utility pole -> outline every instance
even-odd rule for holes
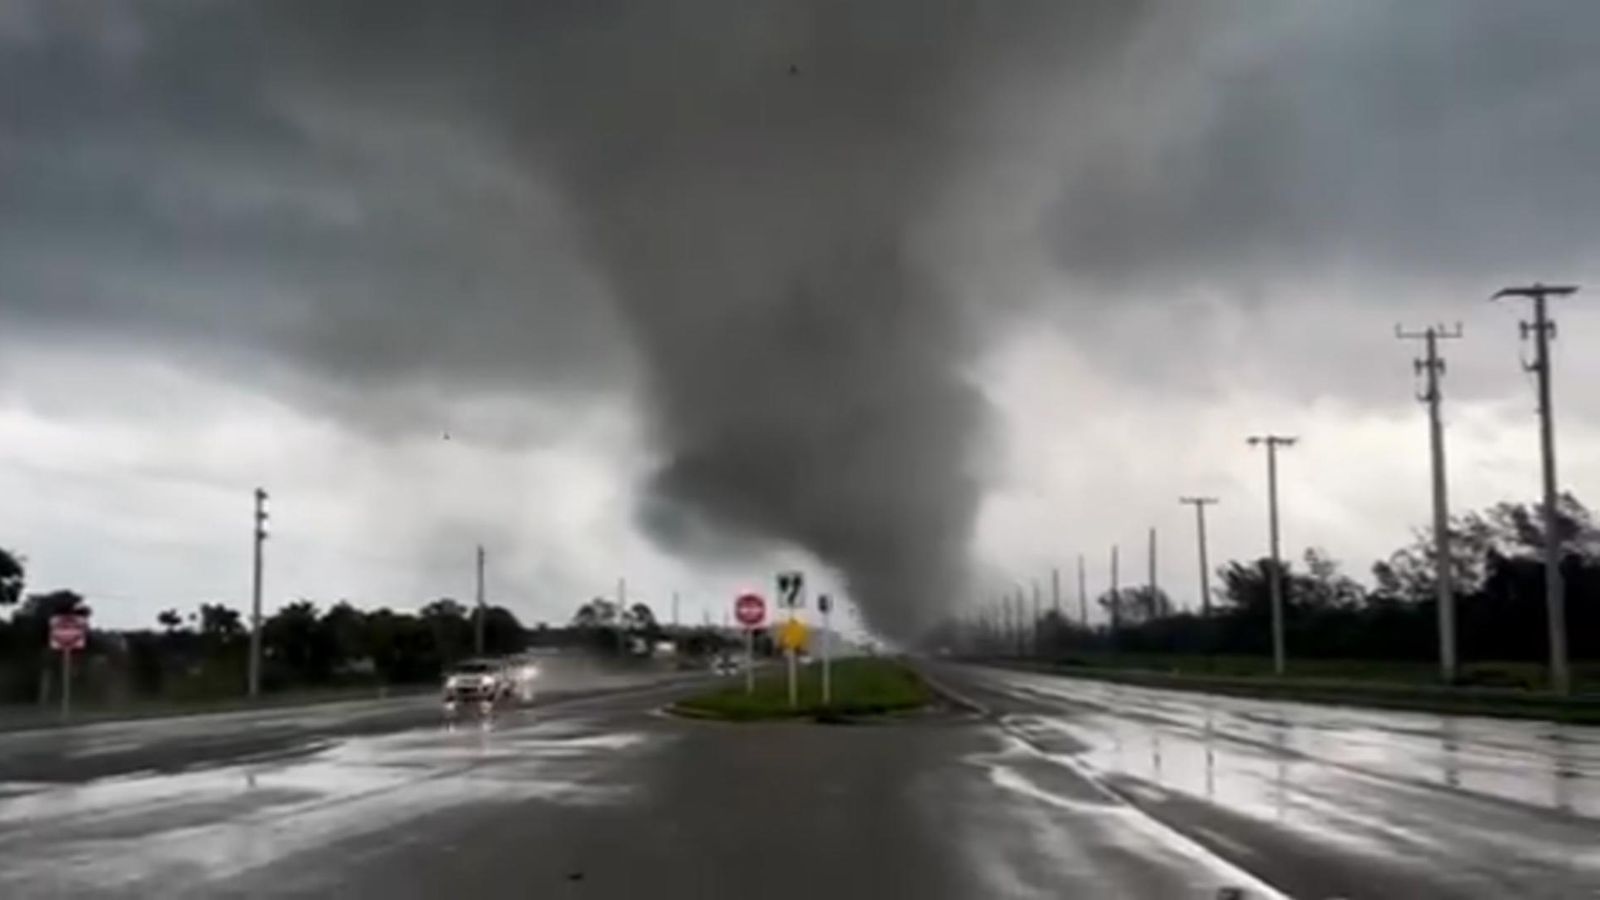
[[[1560,569],[1560,550],[1557,529],[1557,481],[1554,442],[1549,341],[1555,337],[1555,323],[1547,317],[1546,298],[1570,296],[1578,290],[1576,286],[1549,286],[1536,283],[1530,286],[1505,288],[1495,294],[1494,299],[1511,297],[1531,300],[1534,310],[1534,322],[1519,322],[1521,336],[1525,341],[1531,333],[1535,339],[1536,360],[1524,367],[1537,374],[1542,459],[1545,581],[1549,640],[1551,686],[1559,694],[1570,693],[1570,675],[1568,667],[1564,587]]]
[[[620,657],[626,657],[626,635],[625,631],[626,617],[626,581],[624,576],[618,578],[616,622],[617,628],[617,646]],[[724,608],[724,629],[728,626],[727,618],[728,614]]]
[[[679,629],[679,593],[675,590],[672,595],[672,623],[675,632]]]
[[[1034,656],[1038,656],[1040,651],[1040,627],[1041,601],[1040,588],[1037,579],[1031,579],[1032,595],[1032,615],[1030,631],[1030,637],[1031,649]]]
[[[1004,594],[1000,602],[1000,633],[1001,645],[1004,657],[1014,655],[1015,649],[1015,616],[1011,598],[1009,594]]]
[[[485,652],[485,636],[487,609],[486,610],[484,575],[485,559],[485,550],[481,544],[476,547],[476,605],[475,638],[475,655],[482,657]]]
[[[1080,624],[1084,629],[1088,629],[1087,612],[1086,581],[1085,562],[1084,555],[1080,553],[1077,559],[1077,571]]]
[[[1058,620],[1061,615],[1060,586],[1060,575],[1058,567],[1052,567],[1051,577],[1052,597],[1052,608]]]
[[[1269,586],[1271,598],[1272,632],[1275,674],[1281,676],[1285,673],[1286,665],[1284,639],[1284,622],[1278,516],[1276,464],[1276,452],[1279,446],[1293,446],[1297,440],[1294,436],[1269,435],[1248,437],[1248,443],[1252,446],[1264,444],[1267,449],[1271,570],[1269,574]]]
[[[1180,497],[1180,503],[1194,505],[1196,513],[1197,535],[1201,605],[1202,617],[1204,621],[1210,621],[1210,602],[1205,519],[1205,507],[1219,502],[1217,498],[1209,497]]]
[[[1026,602],[1024,590],[1018,585],[1014,594],[1016,631],[1015,636],[1016,645],[1015,652],[1019,658],[1025,655],[1026,651],[1027,630],[1025,621],[1026,613]]]
[[[1445,369],[1444,360],[1438,355],[1437,342],[1442,339],[1458,339],[1463,335],[1459,322],[1453,330],[1431,326],[1420,332],[1407,332],[1396,326],[1396,339],[1420,339],[1424,341],[1425,357],[1413,361],[1416,374],[1425,376],[1425,388],[1417,398],[1428,405],[1430,438],[1435,575],[1441,680],[1447,684],[1454,682],[1457,670],[1457,656],[1453,575],[1449,545],[1450,539],[1445,454],[1441,410],[1442,393],[1438,382]]]
[[[1003,649],[1003,655],[1008,656],[1013,655],[1015,646],[1013,611],[1010,594],[1003,594],[1000,600],[1000,623],[1001,645]]]
[[[1149,584],[1151,608],[1152,613],[1158,612],[1157,606],[1158,602],[1157,565],[1157,530],[1153,526],[1149,531],[1148,564],[1149,573],[1148,584]]]
[[[1110,617],[1112,644],[1114,650],[1116,637],[1120,622],[1120,600],[1118,580],[1118,546],[1114,544],[1111,549],[1110,568]]]
[[[267,508],[268,493],[259,487],[254,491],[253,572],[251,630],[248,667],[248,696],[253,699],[259,696],[261,676],[262,632],[262,608],[263,544],[267,536],[268,513]]]

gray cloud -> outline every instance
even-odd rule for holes
[[[915,249],[918,223],[956,172],[952,151],[976,136],[960,92],[1040,20],[1041,8],[997,21],[967,3],[925,3],[909,8],[821,3],[807,5],[742,3],[688,16],[651,7],[605,33],[610,49],[534,75],[536,99],[528,127],[570,196],[645,359],[657,439],[666,455],[646,524],[667,539],[692,530],[674,520],[683,517],[799,543],[842,571],[876,627],[911,634],[965,592],[966,560],[980,488],[974,456],[988,410],[962,370],[978,349],[962,299],[945,293]],[[1134,13],[1084,5],[1056,35],[1064,52],[1088,53]]]
[[[507,444],[551,426],[536,407],[627,388],[642,398],[661,465],[639,519],[662,544],[695,554],[734,555],[762,542],[795,542],[842,570],[879,628],[909,634],[963,590],[974,513],[985,486],[987,407],[967,374],[1025,284],[1000,266],[981,296],[960,289],[965,246],[991,240],[951,199],[975,172],[1023,159],[1035,168],[1017,190],[1047,212],[1019,232],[1043,245],[1073,309],[1101,307],[1079,335],[1102,360],[1151,373],[1100,327],[1184,284],[1227,291],[1241,309],[1271,301],[1275,280],[1354,270],[1373,277],[1446,277],[1563,265],[1586,249],[1600,190],[1595,174],[1596,16],[1577,4],[1295,5],[1136,3],[525,3],[373,3],[148,4],[114,18],[69,19],[51,3],[0,23],[0,97],[13,131],[0,139],[0,324],[40,336],[96,334],[259,384],[385,437],[436,425],[465,399],[497,396],[532,429],[496,428]],[[1213,326],[1204,307],[1182,307],[1167,323],[1192,338]],[[1173,356],[1158,380],[1181,382],[1216,359]]]
[[[1600,8],[1578,2],[1428,2],[1402,3],[1286,4],[1179,39],[1137,43],[1120,62],[1132,87],[1114,98],[1129,112],[1094,141],[1079,145],[1052,222],[1059,259],[1070,272],[1114,283],[1187,284],[1198,278],[1239,285],[1266,276],[1329,277],[1350,270],[1464,278],[1571,267],[1591,248],[1600,201],[1600,115]]]
[[[6,197],[0,212],[0,313],[8,325],[44,335],[98,333],[134,350],[181,356],[227,378],[262,382],[387,430],[397,421],[438,422],[458,392],[577,392],[626,384],[632,363],[613,311],[572,245],[556,199],[496,139],[497,122],[473,118],[441,102],[410,107],[353,104],[340,82],[318,85],[319,64],[305,65],[293,52],[306,42],[250,8],[148,3],[118,25],[120,50],[107,51],[107,22],[44,6],[34,27],[0,39],[0,71],[11,130],[0,149]]]

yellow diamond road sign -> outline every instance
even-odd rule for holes
[[[808,631],[805,625],[798,620],[788,620],[778,627],[778,642],[781,648],[796,651],[803,650],[806,644]]]

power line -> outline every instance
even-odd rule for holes
[[[1530,286],[1505,288],[1494,294],[1492,299],[1515,298],[1531,300],[1534,312],[1534,322],[1519,321],[1521,337],[1525,340],[1532,334],[1535,344],[1535,359],[1531,366],[1523,365],[1537,375],[1542,461],[1545,585],[1549,640],[1551,682],[1553,690],[1562,694],[1570,692],[1570,675],[1568,665],[1564,587],[1560,569],[1559,537],[1557,533],[1557,480],[1554,442],[1549,343],[1555,336],[1555,323],[1547,317],[1546,298],[1571,296],[1579,289],[1575,286],[1549,286],[1536,283]]]
[[[1442,339],[1458,339],[1463,335],[1459,322],[1453,330],[1431,326],[1420,332],[1406,332],[1396,325],[1395,334],[1398,339],[1422,339],[1425,343],[1425,357],[1414,360],[1414,372],[1425,377],[1425,387],[1417,398],[1428,405],[1429,419],[1435,570],[1441,679],[1446,683],[1454,682],[1457,670],[1457,656],[1453,576],[1449,546],[1450,539],[1445,454],[1442,425],[1440,377],[1445,371],[1444,359],[1438,355],[1437,342]]]

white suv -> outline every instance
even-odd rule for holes
[[[504,666],[499,661],[484,659],[472,659],[456,664],[446,676],[444,687],[445,701],[460,703],[484,701],[497,702],[512,695],[514,686]]]

